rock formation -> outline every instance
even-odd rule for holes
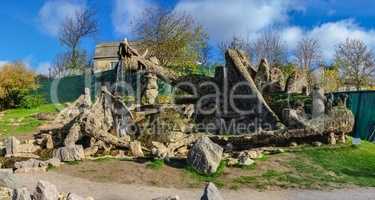
[[[307,80],[306,73],[300,70],[295,70],[287,79],[286,83],[285,90],[288,94],[293,93],[303,94],[307,95],[309,93],[308,88],[308,84]]]

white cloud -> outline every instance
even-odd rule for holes
[[[282,33],[283,39],[287,42],[289,47],[293,49],[295,48],[297,43],[301,38],[306,36],[317,39],[320,43],[322,50],[324,60],[330,61],[333,59],[335,51],[335,47],[340,43],[345,41],[347,38],[358,39],[362,40],[371,48],[375,48],[375,30],[373,29],[367,30],[355,23],[355,20],[348,19],[334,22],[329,22],[313,28],[310,30],[303,30],[298,27],[290,27],[283,30]]]
[[[79,10],[84,8],[85,7],[85,3],[84,1],[62,0],[56,0],[54,1],[50,0],[45,2],[39,11],[38,18],[38,20],[41,26],[41,30],[46,32],[46,33],[50,35],[55,36],[58,34],[59,28],[63,20],[70,16],[72,16]]]
[[[0,60],[0,67],[1,67],[6,64],[10,62],[5,60]]]
[[[277,0],[239,0],[235,1],[221,0],[204,0],[202,1],[181,1],[176,5],[175,10],[177,12],[185,12],[193,16],[198,22],[204,26],[213,40],[218,41],[227,40],[234,36],[248,37],[265,28],[277,23],[283,24],[288,22],[288,11],[292,9],[301,9],[297,1],[289,0],[285,0],[281,1]]]
[[[124,36],[131,37],[131,30],[133,23],[134,20],[141,16],[145,9],[151,7],[155,6],[154,5],[151,1],[145,0],[115,0],[113,8],[112,16],[112,22],[114,27],[115,33],[120,34],[118,35]]]

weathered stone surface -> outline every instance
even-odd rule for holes
[[[30,159],[25,161],[16,162],[14,166],[15,166],[16,170],[15,171],[16,173],[20,173],[37,172],[41,171],[43,172],[47,170],[48,165],[46,162],[34,159]]]
[[[311,94],[312,96],[312,118],[314,118],[318,117],[322,115],[324,115],[325,111],[325,104],[326,98],[324,95],[324,91],[323,89],[318,87],[319,86],[315,86]]]
[[[80,145],[73,145],[75,146],[70,146],[62,147],[53,151],[53,157],[58,159],[61,161],[76,161],[83,160],[85,157],[84,151],[82,146]]]
[[[14,190],[13,193],[13,199],[11,200],[31,200],[31,194],[27,188],[23,187],[24,188],[19,188]]]
[[[204,190],[204,193],[202,197],[201,196],[201,200],[224,200],[216,186],[212,183],[211,182],[207,184]]]
[[[291,93],[297,93],[301,94],[302,93],[306,95],[308,94],[308,84],[307,80],[306,73],[301,70],[296,70],[289,76],[286,82],[285,91],[290,94]]]
[[[13,173],[13,170],[11,169],[0,169],[0,187],[5,187],[13,189],[18,188],[18,182],[17,184],[16,179]]]
[[[264,87],[263,92],[269,94],[271,93],[284,91],[285,87],[285,80],[283,72],[278,68],[276,67],[272,67],[270,71],[270,80],[268,84]]]
[[[94,155],[98,152],[99,148],[97,145],[96,145],[89,147],[85,149],[84,150],[85,157],[89,157]]]
[[[52,149],[54,148],[54,144],[52,136],[48,134],[46,134],[45,139],[45,145],[46,149]]]
[[[61,162],[59,159],[55,158],[52,158],[44,162],[47,163],[45,164],[55,167],[60,167],[62,163]]]
[[[6,157],[9,157],[17,153],[18,146],[20,143],[20,142],[16,137],[12,136],[13,137],[8,137],[5,142],[6,148]]]
[[[257,87],[259,91],[263,91],[264,87],[270,82],[270,68],[268,63],[266,59],[261,59],[258,69],[258,70],[256,74],[255,82]]]
[[[196,141],[196,142],[190,150],[188,154],[188,163],[196,170],[200,173],[209,174],[215,173],[221,161],[223,152],[223,148],[218,145],[214,143],[207,137],[203,137]]]
[[[59,198],[59,194],[57,189],[56,186],[46,181],[39,180],[37,184],[36,189],[33,194],[34,199],[37,200],[56,200]]]
[[[73,193],[69,193],[67,196],[66,200],[87,200],[87,199],[82,197],[78,195]]]
[[[12,189],[5,187],[0,187],[0,200],[14,200],[12,199],[13,193]]]
[[[132,153],[133,156],[138,157],[144,157],[144,152],[143,154],[141,143],[138,141],[132,141],[134,142],[130,142],[130,149]]]
[[[242,166],[249,166],[255,163],[255,161],[250,158],[249,154],[248,154],[244,152],[243,152],[239,155],[238,160],[238,164]]]
[[[81,130],[80,123],[75,123],[69,130],[69,132],[64,141],[64,145],[66,146],[70,146],[75,145],[78,140],[80,139],[81,135]]]
[[[168,148],[162,143],[153,141],[152,144],[153,145],[151,154],[158,159],[164,159],[168,158],[169,152],[168,153]]]

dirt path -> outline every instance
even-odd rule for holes
[[[77,193],[83,196],[91,196],[98,200],[150,200],[159,196],[172,195],[178,195],[183,200],[199,200],[202,192],[200,189],[185,189],[163,188],[147,186],[107,183],[99,183],[90,181],[83,179],[57,173],[58,172],[49,172],[45,173],[23,174],[16,174],[18,180],[21,184],[26,186],[31,190],[33,190],[36,184],[37,180],[46,180],[56,185],[60,191]],[[229,190],[221,191],[225,200],[311,200],[319,199],[324,200],[370,200],[375,199],[375,188],[357,188],[359,189],[354,189],[327,191],[288,190],[280,191],[274,191],[260,192],[248,189],[246,190]]]

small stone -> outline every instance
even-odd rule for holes
[[[297,147],[298,145],[299,144],[295,142],[291,142],[290,145],[290,147]]]
[[[13,193],[12,189],[5,187],[0,187],[0,200],[12,200]]]
[[[141,143],[138,141],[134,141],[130,143],[130,149],[132,153],[133,156],[138,157],[144,157],[144,152],[143,154]]]
[[[211,182],[207,184],[205,188],[203,196],[202,195],[201,200],[224,200],[216,186],[212,183]]]
[[[238,160],[238,164],[242,166],[249,166],[255,163],[255,161],[250,158],[249,155],[245,154],[243,154],[239,156]]]
[[[232,158],[228,158],[227,163],[228,166],[234,166],[238,164],[238,159]]]
[[[322,143],[318,141],[314,142],[313,141],[312,145],[318,147],[322,146]]]
[[[329,135],[329,144],[331,145],[335,145],[336,144],[336,140],[335,133],[331,132]]]

